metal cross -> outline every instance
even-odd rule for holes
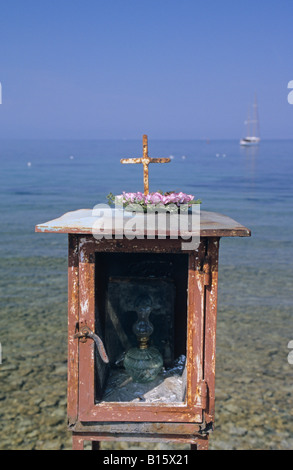
[[[149,171],[148,167],[150,163],[166,163],[170,162],[170,158],[150,158],[148,154],[148,139],[147,135],[143,135],[143,157],[141,158],[137,158],[121,159],[121,163],[124,164],[143,164],[144,176],[144,193],[146,196],[149,192]]]

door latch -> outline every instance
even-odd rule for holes
[[[109,359],[104,346],[103,342],[99,336],[91,331],[91,329],[87,326],[83,326],[78,332],[74,334],[74,338],[78,338],[81,342],[85,343],[88,339],[92,339],[95,343],[97,347],[99,354],[101,358],[104,363],[109,363]]]

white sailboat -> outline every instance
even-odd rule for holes
[[[247,121],[245,121],[245,123],[247,127],[247,135],[246,137],[241,139],[240,141],[240,145],[247,146],[258,145],[260,141],[259,132],[259,126],[258,109],[257,100],[255,96],[255,100],[253,105],[252,118],[250,117],[250,113],[249,113]]]

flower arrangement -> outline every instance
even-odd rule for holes
[[[180,208],[180,206],[185,206],[183,207],[188,208],[195,204],[201,204],[201,200],[195,200],[193,195],[189,195],[182,192],[176,192],[172,191],[164,193],[159,191],[145,195],[141,192],[131,193],[124,192],[120,195],[116,196],[111,193],[107,196],[108,202],[110,206],[115,203],[119,206],[121,206],[127,210],[132,210],[133,205],[138,205],[142,207],[145,212],[155,207],[157,211],[157,209],[161,207],[164,208],[169,209]]]

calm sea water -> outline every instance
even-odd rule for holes
[[[224,263],[273,266],[281,271],[280,265],[289,265],[292,251],[292,234],[293,222],[292,213],[293,177],[293,141],[263,141],[258,148],[241,148],[237,141],[213,141],[209,143],[198,141],[150,141],[150,156],[175,157],[168,165],[150,165],[150,190],[181,190],[195,195],[203,200],[202,209],[224,213],[250,228],[253,236],[248,240],[229,240],[224,242],[225,250]],[[68,211],[80,208],[91,208],[97,203],[106,201],[106,195],[111,191],[117,194],[123,191],[143,190],[141,165],[120,165],[120,157],[141,156],[141,141],[0,141],[1,257],[48,255],[63,256],[67,236],[33,234],[35,224],[55,218]]]
[[[152,157],[174,157],[168,165],[150,165],[150,190],[176,190],[191,193],[202,200],[202,210],[218,212],[229,216],[251,229],[252,238],[221,239],[220,265],[218,353],[219,361],[219,386],[226,389],[225,376],[228,363],[227,382],[238,374],[247,377],[250,373],[253,384],[259,376],[258,391],[264,387],[277,405],[288,398],[293,366],[287,365],[288,342],[293,339],[292,307],[293,299],[293,141],[264,141],[256,148],[241,148],[237,141],[150,141],[149,148]],[[120,165],[120,158],[142,156],[142,141],[73,141],[0,141],[0,198],[1,230],[0,257],[0,341],[3,347],[4,360],[12,361],[21,372],[18,360],[32,354],[31,349],[36,348],[35,368],[40,378],[43,370],[41,360],[50,365],[58,352],[66,358],[66,315],[67,281],[66,263],[67,253],[67,236],[59,234],[35,234],[34,225],[59,217],[66,212],[82,208],[93,208],[96,203],[105,202],[108,192],[137,191],[143,189],[142,165]],[[270,402],[263,402],[265,420],[273,407]],[[282,425],[293,431],[284,408]],[[235,394],[243,392],[243,401],[252,392],[236,388]],[[275,419],[272,415],[272,424],[268,424],[268,432],[274,434]],[[30,449],[35,445],[26,440],[22,446]],[[250,419],[248,415],[243,427],[249,428]],[[36,341],[32,331],[36,331],[41,342]],[[275,446],[291,446],[278,442]],[[11,420],[7,419],[8,432]],[[27,381],[27,388],[34,386]],[[60,327],[56,335],[56,323]],[[235,348],[241,351],[237,357]],[[244,409],[251,405],[245,402]]]
[[[240,147],[238,141],[150,141],[150,156],[174,157],[170,164],[150,165],[150,190],[181,190],[194,195],[202,200],[202,210],[220,212],[235,219],[252,230],[252,239],[222,239],[221,264],[239,267],[243,265],[267,270],[261,286],[254,286],[261,291],[276,271],[287,287],[289,277],[292,281],[293,227],[293,141],[263,141],[259,147],[246,148]],[[123,190],[136,191],[143,189],[141,165],[120,165],[120,158],[140,156],[142,151],[141,141],[0,141],[0,156],[1,258],[34,257],[66,257],[67,236],[63,235],[34,234],[34,225],[56,218],[66,212],[81,208],[92,208],[96,203],[105,202],[108,193],[120,194]],[[287,289],[275,291],[271,301],[293,305],[292,291]],[[267,301],[259,293],[255,302]]]

